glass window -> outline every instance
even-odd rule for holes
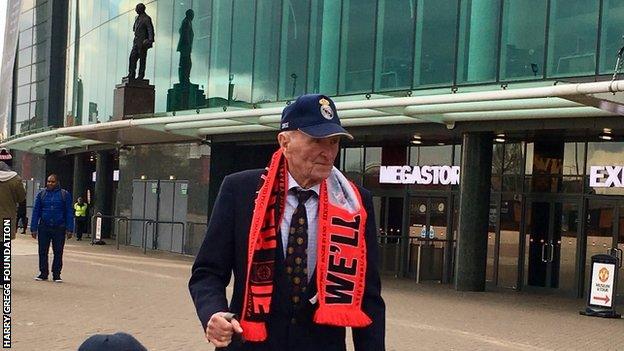
[[[208,69],[210,52],[211,24],[212,19],[211,14],[212,2],[208,1],[193,1],[193,8],[195,12],[195,17],[193,21],[194,39],[192,54],[192,59],[191,82],[194,82],[200,85],[200,89],[203,90],[208,80]]]
[[[19,34],[19,49],[21,49],[32,45],[33,41],[32,40],[32,29],[27,29]]]
[[[304,94],[306,85],[309,24],[309,20],[310,0],[285,0],[283,3],[282,15],[280,59],[279,98],[281,100],[289,99]]]
[[[379,0],[378,7],[377,22],[375,81],[375,90],[396,90],[410,88],[412,75],[412,58],[414,39],[415,2],[411,0]]]
[[[177,2],[172,0],[161,0],[156,3],[157,9],[157,13],[151,13],[150,15],[153,19],[155,27],[155,44],[153,50],[147,50],[153,54],[153,60],[155,77],[156,95],[155,111],[166,111],[166,99],[167,89],[171,87],[173,83],[178,81],[177,77],[178,69],[179,55],[176,51],[173,41],[177,42],[178,36],[177,34],[179,27],[174,27],[174,20],[181,24],[183,14],[181,14],[177,11],[174,19],[174,4],[177,5]],[[128,42],[131,44],[133,39],[133,35],[131,31],[134,21],[134,13],[128,31],[129,35]],[[131,48],[131,46],[125,54],[125,68],[128,69],[128,59]],[[147,68],[145,73],[149,74],[151,69]],[[150,57],[148,57],[146,62],[150,63]],[[160,38],[168,38],[168,40],[158,39]],[[173,76],[175,78],[172,83]]]
[[[308,81],[308,92],[321,93],[328,95],[337,95],[339,50],[340,38],[340,23],[342,0],[320,0],[313,3],[311,15]]]
[[[278,71],[279,65],[279,54],[281,15],[281,5],[280,1],[258,1],[256,13],[256,40],[255,45],[253,83],[253,102],[268,102],[277,100]]]
[[[616,55],[618,51],[624,43],[622,39],[622,25],[624,18],[624,0],[609,0],[603,2],[602,17],[601,39],[600,46],[600,73],[605,74],[605,73],[609,74],[613,73],[616,61]]]
[[[624,166],[624,143],[620,142],[592,142],[587,144],[586,186],[591,194],[608,195],[624,195],[624,187],[618,187],[615,180],[608,181],[609,175],[607,167]],[[599,186],[591,186],[592,182],[600,184]],[[621,173],[619,173],[617,181],[621,181]]]
[[[31,9],[34,5],[35,0],[22,0],[21,3],[21,11]]]
[[[211,99],[219,98],[224,99],[228,99],[228,87],[230,82],[229,69],[230,51],[232,2],[229,0],[214,0],[213,5],[211,48],[209,79],[207,96]],[[214,104],[214,102],[209,102],[209,106]]]
[[[458,83],[465,83],[493,81],[496,79],[498,44],[500,0],[462,0],[459,34],[457,77]]]
[[[38,62],[43,61],[45,60],[47,55],[49,55],[48,49],[49,45],[49,41],[45,41],[39,43],[33,47],[35,54],[33,58],[34,62]]]
[[[48,34],[49,30],[47,23],[43,23],[33,27],[33,43],[35,44],[44,41],[48,38]]]
[[[598,18],[598,0],[551,0],[548,47],[548,76],[594,75],[596,64],[596,50]]]
[[[30,101],[30,85],[23,85],[25,86],[18,87],[17,90],[17,94],[16,101],[18,104]]]
[[[374,43],[375,27],[371,20],[376,18],[376,0],[344,0],[343,4],[342,19],[341,47],[340,54],[340,72],[339,93],[345,94],[371,91],[373,79]]]
[[[522,167],[524,160],[524,143],[509,143],[505,144],[504,151],[502,171],[502,191],[506,191],[521,192],[523,179],[522,173]]]
[[[362,174],[364,149],[361,147],[356,147],[352,148],[344,148],[344,165],[343,170],[348,178],[352,180],[358,184],[362,184]]]
[[[501,80],[526,78],[531,79],[541,78],[543,74],[544,53],[547,7],[547,2],[543,0],[505,0],[503,7],[503,16],[500,73]]]
[[[233,96],[233,100],[243,102],[251,102],[252,76],[254,48],[254,28],[255,0],[234,0],[234,10],[232,32],[231,67],[231,71],[230,75],[234,87]]]
[[[29,28],[33,26],[33,16],[34,12],[32,9],[25,12],[20,15],[19,24],[19,29],[22,30]]]
[[[35,24],[37,24],[45,21],[48,20],[49,16],[49,11],[48,7],[50,6],[50,2],[47,2],[42,5],[34,9],[35,13]]]
[[[456,32],[457,22],[458,0],[418,0],[416,26],[414,62],[414,87],[432,85],[452,84],[453,80],[456,48]]]
[[[18,70],[17,81],[17,85],[19,86],[30,83],[31,73],[31,66],[27,66]]]
[[[382,147],[367,147],[365,151],[365,157],[364,180],[364,187],[368,189],[379,187],[379,175],[381,163],[382,155]]]
[[[39,84],[35,83],[30,85],[30,100],[37,100],[37,95],[38,97],[37,91],[37,87],[43,84]],[[42,96],[39,97],[42,98]]]
[[[32,58],[31,60],[32,52],[32,47],[31,47],[18,51],[18,67],[21,67],[29,65],[32,63]]]
[[[410,147],[410,166],[448,166],[452,165],[452,153],[453,145],[444,145],[442,146],[414,146]]]

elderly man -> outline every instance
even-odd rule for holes
[[[345,327],[352,327],[355,350],[384,350],[385,310],[377,267],[376,229],[371,193],[349,182],[333,165],[338,152],[340,136],[353,137],[341,127],[334,103],[328,96],[306,94],[284,109],[278,138],[279,146],[266,170],[252,170],[230,175],[224,179],[215,204],[204,241],[193,266],[189,288],[207,339],[219,348],[224,347],[231,350],[345,350]],[[234,275],[234,291],[228,307],[225,289],[233,271]]]
[[[72,198],[69,192],[61,188],[57,175],[52,174],[47,177],[46,188],[39,192],[36,197],[32,213],[31,228],[31,234],[34,239],[38,239],[39,251],[39,267],[40,273],[34,280],[41,281],[47,280],[49,272],[48,255],[50,244],[52,244],[54,255],[52,267],[53,281],[58,283],[62,282],[61,276],[63,251],[65,243],[65,238],[70,239],[72,236],[74,224],[74,218],[72,208]]]

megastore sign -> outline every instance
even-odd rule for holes
[[[380,166],[379,182],[390,184],[408,184],[431,185],[455,185],[459,184],[460,178],[460,166],[409,166]]]
[[[620,187],[624,187],[624,171],[623,173],[624,166],[590,166],[590,187],[599,188]]]

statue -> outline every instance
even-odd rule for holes
[[[186,11],[186,16],[183,20],[179,30],[180,37],[178,42],[177,51],[180,52],[179,69],[179,82],[183,84],[190,84],[190,73],[192,65],[191,55],[194,35],[192,25],[192,21],[194,17],[194,12],[191,8]]]
[[[134,36],[133,46],[129,58],[129,72],[127,78],[134,81],[135,77],[137,60],[141,61],[140,62],[138,75],[135,79],[142,80],[144,77],[145,73],[147,50],[152,47],[154,40],[154,29],[151,18],[145,13],[146,6],[142,3],[136,5],[135,11],[138,15],[136,18],[133,26]]]

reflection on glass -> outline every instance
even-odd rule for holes
[[[500,76],[502,80],[523,78],[534,79],[542,78],[543,72],[546,15],[547,2],[542,0],[505,0],[504,4],[502,43],[501,51]]]
[[[395,90],[409,88],[411,84],[412,74],[412,57],[414,41],[413,34],[415,11],[414,1],[379,0],[377,18],[377,38],[376,43],[375,90]]]
[[[500,238],[498,264],[498,286],[508,288],[517,288],[517,281],[519,246],[522,208],[522,202],[513,196],[504,196],[501,203],[500,220]]]
[[[550,5],[550,14],[548,48],[548,76],[552,77],[557,76],[582,75],[594,74],[596,66],[596,48],[599,0],[551,0]]]
[[[600,65],[599,69],[601,74],[612,74],[616,63],[616,54],[624,43],[622,39],[622,18],[624,18],[624,0],[610,0],[603,2],[602,15],[601,41],[600,44]]]
[[[429,85],[449,84],[453,82],[456,35],[457,17],[458,0],[418,0],[417,9],[414,61],[414,74],[413,83],[414,87]]]
[[[461,2],[461,12],[459,36],[457,78],[457,82],[481,82],[492,81],[496,79],[496,75],[498,43],[500,0],[467,0]]]
[[[340,25],[342,2],[341,0],[322,0],[313,2],[310,23],[310,39],[309,54],[308,77],[307,93],[322,93],[328,95],[336,95],[338,82],[338,63],[340,50],[339,46],[340,40]]]
[[[409,218],[409,234],[410,240],[408,272],[416,274],[418,263],[418,243],[415,239],[427,235],[427,222],[428,198],[414,197],[410,199]]]
[[[365,155],[366,155],[364,173],[364,187],[368,189],[374,188],[379,186],[379,174],[382,156],[382,147],[367,147]]]
[[[497,201],[494,197],[490,202],[488,224],[488,237],[487,254],[486,277],[486,281],[494,282],[494,278],[495,266],[495,248],[497,237],[498,214]]]
[[[278,99],[283,100],[290,99],[303,94],[306,88],[307,68],[309,23],[309,16],[310,0],[283,0],[281,34],[280,61],[279,90]]]
[[[588,202],[586,222],[586,251],[585,274],[585,286],[588,286],[591,273],[591,256],[599,254],[608,254],[613,242],[614,209],[614,204],[604,201],[592,201]]]
[[[217,106],[225,104],[231,97],[228,92],[229,91],[230,77],[229,73],[231,29],[232,4],[232,0],[214,0],[212,11],[212,29],[210,57],[208,89],[207,93],[209,106]]]
[[[375,26],[370,24],[374,21],[376,12],[376,0],[343,0],[343,8],[341,42],[339,94],[344,94],[362,92],[370,92],[373,86],[373,62]]]
[[[255,0],[238,0],[234,2],[234,19],[232,36],[231,63],[230,77],[233,77],[232,82],[234,88],[232,101],[251,102],[253,54],[254,30]]]
[[[277,100],[278,71],[279,63],[279,47],[281,16],[281,3],[278,1],[258,1],[256,15],[256,42],[254,58],[253,89],[253,102],[267,102]]]
[[[620,262],[624,259],[624,207],[619,207],[619,216],[618,220],[619,224],[619,234],[617,240],[617,246]],[[624,296],[624,273],[621,269],[618,280],[618,293],[617,291],[618,296]]]
[[[555,276],[558,268],[558,285],[556,285],[559,289],[567,291],[572,291],[575,285],[576,255],[576,251],[579,228],[579,213],[577,204],[567,203],[555,203],[555,225],[552,242],[555,247],[554,255],[552,265]]]
[[[357,184],[362,184],[363,157],[364,152],[364,148],[360,147],[353,148],[344,148],[344,165],[343,169],[345,173],[346,177],[353,181]]]

